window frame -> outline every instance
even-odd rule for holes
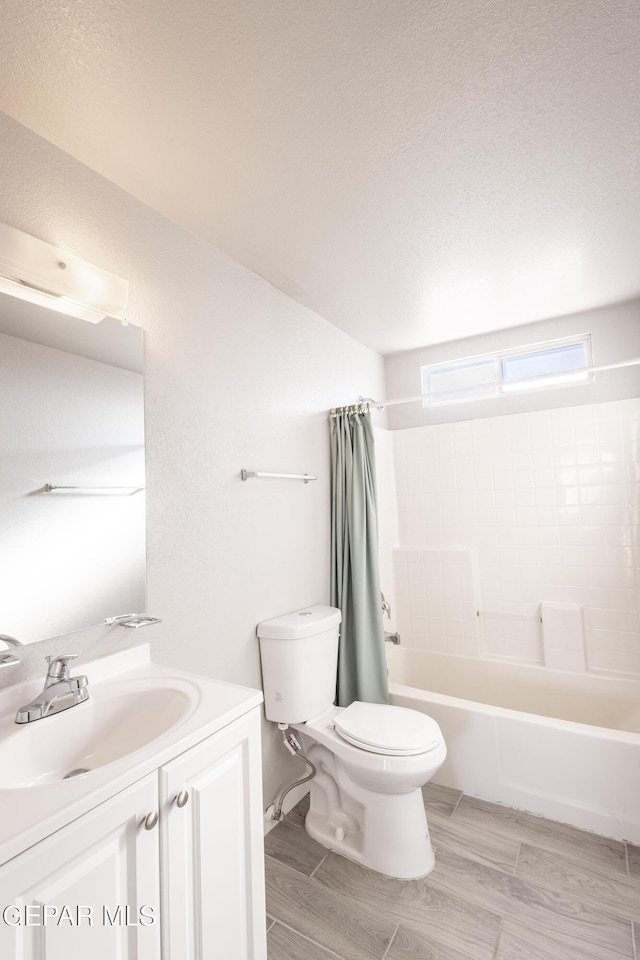
[[[527,393],[595,383],[595,373],[589,369],[593,366],[591,333],[584,333],[571,336],[521,345],[503,350],[489,352],[421,366],[421,389],[423,397],[423,407],[484,400],[491,400],[506,396],[520,396]],[[577,345],[584,346],[585,366],[566,370],[539,374],[533,377],[510,380],[503,377],[503,360],[524,357],[531,354],[550,352]],[[449,370],[453,372],[468,367],[485,364],[493,360],[495,379],[482,384],[442,391],[431,391],[429,381],[431,375]],[[562,381],[562,373],[566,373],[567,379]]]

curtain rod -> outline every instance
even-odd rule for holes
[[[357,403],[342,407],[332,408],[329,413],[331,417],[344,412],[357,410],[363,408],[369,409],[374,406],[379,412],[388,407],[424,400],[443,399],[465,394],[464,390],[457,389],[451,391],[437,392],[387,400],[377,401],[370,398],[359,398]],[[509,388],[516,386],[559,380],[572,373],[582,373],[589,374],[640,365],[640,356],[629,360],[621,361],[578,369],[571,371],[563,371],[527,378],[508,381]],[[480,388],[476,387],[470,388],[476,391],[488,385],[484,384]],[[495,399],[492,397],[481,397],[478,399]]]

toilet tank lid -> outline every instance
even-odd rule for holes
[[[257,627],[257,635],[261,638],[289,640],[301,639],[319,634],[337,626],[341,621],[341,613],[339,609],[325,605],[313,605],[276,618],[259,623]]]

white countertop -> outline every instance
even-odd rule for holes
[[[9,771],[0,771],[0,865],[65,825],[259,705],[264,699],[261,691],[211,679],[152,663],[148,643],[122,652],[75,666],[71,675],[87,674],[91,699],[92,688],[97,698],[104,684],[126,691],[126,687],[154,691],[169,681],[172,687],[187,693],[191,703],[190,711],[169,731],[126,756],[92,770],[86,776],[28,786],[7,787]],[[43,719],[20,725],[15,723],[16,710],[40,692],[44,682],[44,677],[0,690],[0,745],[28,749],[29,727],[46,723],[48,731],[68,736],[75,723],[82,724],[85,702]]]

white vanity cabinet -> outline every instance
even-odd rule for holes
[[[260,742],[260,713],[256,710],[186,752],[160,769],[163,960],[266,960]]]
[[[0,958],[11,960],[74,960],[86,957],[92,960],[156,960],[160,955],[160,923],[138,926],[140,907],[149,906],[158,914],[159,892],[159,829],[145,829],[144,821],[148,814],[157,811],[157,775],[149,774],[143,779],[19,855],[0,868]],[[47,908],[46,923],[38,906]]]
[[[255,707],[184,751],[162,759],[160,767],[6,862],[0,871],[0,932],[0,960],[201,960],[266,960],[259,707]],[[47,905],[50,914],[67,906],[72,920],[51,917],[44,926],[36,906]]]

